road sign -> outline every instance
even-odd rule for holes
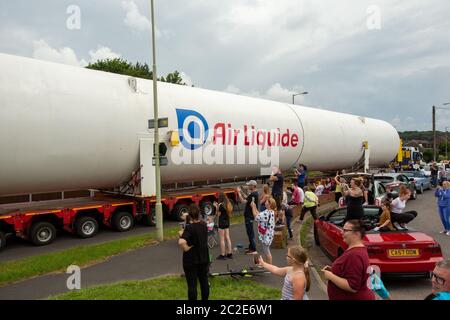
[[[163,156],[160,156],[160,166],[167,166],[168,164],[168,158]],[[156,164],[156,157],[152,157],[152,165],[155,166]]]
[[[158,127],[160,128],[164,128],[168,127],[168,118],[160,118],[158,121]],[[153,119],[149,119],[148,122],[148,128],[150,129],[154,129],[155,127],[155,120]]]

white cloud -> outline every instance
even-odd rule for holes
[[[183,80],[183,82],[187,84],[188,86],[192,86],[193,84],[192,78],[184,72],[180,72],[180,75]]]
[[[76,66],[86,66],[87,62],[83,59],[79,60],[75,52],[72,48],[68,47],[63,47],[58,49],[52,48],[45,40],[41,39],[33,42],[34,48],[33,53],[33,57],[37,59],[50,61],[65,64]]]
[[[134,1],[122,1],[122,7],[126,12],[126,16],[124,20],[125,25],[137,31],[145,31],[151,29],[151,24],[148,18],[141,14],[138,7]]]
[[[96,51],[90,50],[89,52],[90,58],[91,56],[90,62],[93,63],[99,60],[113,59],[120,58],[121,54],[113,52],[110,48],[99,45]]]
[[[76,66],[86,67],[89,63],[84,59],[79,59],[77,55],[73,49],[69,47],[55,48],[51,47],[45,40],[41,39],[33,42],[34,48],[33,53],[33,57],[37,59],[49,61]],[[93,63],[99,60],[120,58],[121,54],[113,52],[110,48],[99,45],[96,50],[90,50],[89,53],[90,58],[89,62]]]
[[[233,85],[228,85],[225,91],[230,93],[237,94],[259,98],[277,101],[281,102],[292,103],[292,95],[300,93],[305,91],[302,87],[298,86],[291,89],[285,88],[279,83],[274,83],[276,84],[271,85],[267,90],[261,93],[261,92],[255,90],[248,92],[243,92],[237,87]],[[301,104],[305,102],[305,95],[299,95],[295,97],[295,104]]]

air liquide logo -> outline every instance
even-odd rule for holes
[[[182,109],[176,109],[178,123],[178,127],[180,139],[180,141],[186,149],[194,150],[197,149],[204,145],[208,137],[209,128],[208,124],[206,120],[201,114],[197,112],[192,110]]]

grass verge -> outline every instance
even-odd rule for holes
[[[54,272],[64,272],[69,265],[76,265],[82,267],[102,262],[115,255],[148,246],[153,244],[157,244],[157,235],[155,230],[149,233],[92,245],[80,246],[64,250],[41,255],[38,255],[27,258],[4,262],[0,263],[0,286],[2,286],[15,282]],[[168,240],[176,238],[180,229],[178,226],[164,229],[164,239]],[[231,224],[238,224],[244,221],[243,215],[236,215],[231,218]]]
[[[60,295],[49,297],[52,300],[187,300],[187,289],[185,277],[175,276],[166,276],[140,281],[130,281],[88,288],[78,291],[74,291]],[[219,278],[210,278],[210,300],[275,300],[280,299],[281,295],[280,290],[270,287],[262,285],[250,280],[226,278],[221,277]],[[200,298],[200,289],[198,293]]]

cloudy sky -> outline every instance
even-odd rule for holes
[[[450,102],[450,1],[444,0],[239,0],[155,0],[156,13],[158,73],[164,75],[175,70],[182,72],[184,79],[198,87],[259,97],[291,103],[293,93],[308,91],[308,96],[296,96],[296,103],[326,109],[383,119],[390,122],[399,130],[431,130],[431,106]],[[121,57],[130,61],[151,62],[150,0],[0,0],[0,52],[81,66],[98,59]],[[440,131],[450,124],[450,105],[448,110],[438,110],[437,119]]]

